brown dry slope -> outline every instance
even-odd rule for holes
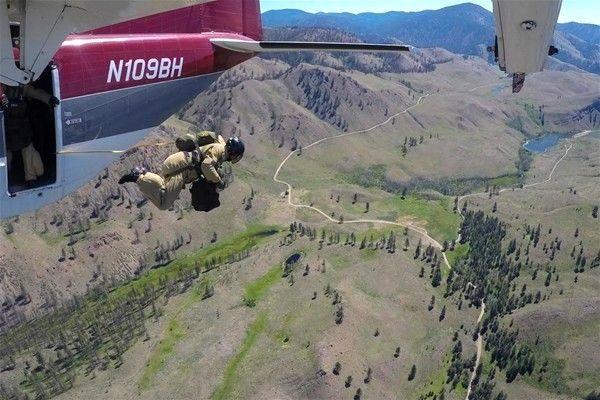
[[[254,60],[226,74],[215,85],[164,125],[149,141],[168,138],[192,128],[206,128],[244,135],[250,154],[236,171],[238,179],[225,195],[224,207],[208,216],[190,213],[187,193],[171,212],[159,213],[143,202],[135,188],[119,189],[113,181],[118,172],[142,162],[155,167],[170,149],[154,148],[132,151],[109,170],[107,176],[54,206],[10,222],[15,231],[0,240],[3,260],[3,320],[6,325],[37,309],[52,310],[62,298],[115,279],[125,279],[209,242],[215,231],[220,240],[257,221],[287,225],[295,218],[321,225],[322,215],[290,209],[287,199],[278,196],[286,188],[270,178],[291,149],[303,147],[301,157],[290,157],[281,179],[291,182],[294,194],[336,220],[340,214],[360,220],[410,221],[418,232],[441,224],[441,220],[428,220],[418,212],[436,210],[453,222],[451,199],[432,190],[459,194],[462,182],[476,181],[477,186],[496,178],[516,178],[518,150],[526,136],[547,129],[578,129],[579,123],[555,124],[563,115],[593,102],[594,93],[567,89],[562,98],[546,96],[544,125],[530,111],[540,93],[551,92],[555,86],[540,82],[536,92],[511,97],[492,67],[476,59],[454,58],[440,60],[435,70],[425,73],[372,73],[307,64],[292,66],[280,61]],[[204,397],[225,393],[232,397],[264,398],[266,392],[283,398],[338,397],[347,391],[328,373],[324,386],[313,376],[321,366],[326,371],[337,357],[349,366],[356,381],[371,366],[376,380],[365,391],[378,398],[391,398],[395,390],[426,395],[428,390],[439,390],[446,366],[442,361],[450,349],[451,330],[464,323],[467,336],[478,312],[448,307],[448,325],[438,324],[441,293],[417,279],[420,267],[407,257],[349,250],[326,250],[320,260],[317,244],[303,244],[312,270],[324,259],[333,266],[326,275],[346,300],[346,321],[337,331],[330,300],[322,299],[320,290],[328,283],[321,279],[301,281],[299,270],[291,293],[285,290],[289,282],[277,282],[273,293],[250,312],[240,304],[246,284],[280,263],[287,254],[273,242],[258,257],[215,276],[217,295],[204,304],[185,298],[168,304],[164,321],[152,329],[151,342],[139,343],[125,357],[123,367],[98,374],[101,385],[77,379],[76,389],[65,396],[91,395],[127,398],[131,396],[188,398],[198,392]],[[383,362],[396,337],[404,338],[400,351],[409,346],[400,366]],[[597,84],[597,76],[585,75],[552,75],[558,86],[568,87],[579,78]],[[322,142],[322,146],[306,147],[317,140],[368,128],[388,120],[373,131]],[[367,338],[372,325],[381,325],[386,349]],[[309,304],[314,290],[322,302],[316,312],[296,309],[298,304]],[[396,194],[404,186],[414,191],[408,211]],[[446,230],[431,233],[438,242],[456,233],[451,222]],[[423,310],[436,292],[438,301],[430,319]],[[413,362],[417,365],[417,379],[404,381]],[[377,185],[360,178],[363,171],[373,172]],[[365,199],[373,203],[371,214],[362,218]],[[329,200],[332,186],[342,197],[341,203]],[[353,193],[361,194],[360,207],[349,203]],[[193,370],[200,366],[206,379],[198,382]],[[432,360],[415,357],[425,348]],[[588,182],[579,192],[593,196]],[[419,321],[414,331],[405,331],[412,320]],[[463,339],[467,356],[475,350]],[[286,366],[293,370],[273,381]],[[31,304],[20,299],[23,292],[31,297]],[[288,328],[296,339],[284,341]],[[37,260],[23,259],[22,254],[37,255]],[[404,111],[428,93],[416,107]],[[460,388],[449,397],[461,398]],[[417,289],[421,290],[417,296],[405,297]],[[393,269],[406,263],[411,269]],[[419,237],[410,235],[412,247]],[[409,142],[407,152],[403,155],[403,144]],[[274,366],[257,370],[256,365]],[[172,354],[162,359],[162,351]],[[314,323],[314,330],[303,330]]]
[[[235,263],[208,275],[215,283],[215,296],[206,301],[194,300],[193,294],[174,300],[166,307],[164,320],[151,330],[149,342],[140,342],[124,356],[125,363],[118,369],[97,373],[93,379],[80,378],[73,389],[59,398],[203,398],[292,399],[337,398],[352,396],[360,387],[365,398],[412,398],[431,389],[430,379],[438,386],[452,346],[452,333],[460,331],[459,338],[466,343],[470,340],[459,328],[463,319],[476,320],[476,311],[468,309],[459,311],[444,300],[439,289],[433,289],[426,278],[419,278],[419,261],[412,260],[412,253],[389,254],[386,250],[363,250],[340,243],[324,244],[304,238],[296,238],[284,248],[275,243],[266,246],[241,263]],[[298,251],[303,255],[292,273],[295,279],[282,278],[282,263],[289,255]],[[240,301],[259,283],[263,283],[273,270],[277,273],[260,292],[253,307],[249,308]],[[414,363],[418,371],[415,379],[407,379]],[[336,361],[342,365],[340,375],[332,373]],[[336,311],[343,308],[343,317],[337,324]],[[173,343],[168,353],[162,353],[166,343]],[[353,377],[348,389],[344,383],[349,375]],[[370,380],[365,381],[368,368],[372,371]],[[445,305],[448,309],[442,319],[440,314]],[[430,309],[432,295],[438,299]],[[469,355],[474,350],[464,349]]]

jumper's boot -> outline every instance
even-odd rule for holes
[[[145,168],[141,167],[134,167],[130,172],[126,174],[121,177],[118,183],[120,184],[129,183],[127,182],[133,183],[137,182],[137,181],[141,175],[145,174],[147,171]]]

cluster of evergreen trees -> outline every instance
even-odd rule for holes
[[[342,100],[334,86],[340,84],[344,86],[349,85],[353,85],[359,90],[356,82],[350,81],[339,74],[336,79],[331,74],[315,68],[308,69],[302,68],[299,73],[297,82],[297,86],[303,93],[302,105],[311,111],[321,119],[334,125],[343,130],[348,129],[348,123],[337,111],[342,103]],[[347,103],[351,102],[347,96],[343,101]]]
[[[208,279],[200,279],[201,273],[228,262],[239,261],[249,255],[249,249],[238,253],[227,253],[202,261],[190,261],[175,268],[151,271],[152,275],[136,278],[124,283],[115,280],[99,285],[82,297],[77,296],[58,305],[50,312],[5,329],[0,336],[0,368],[5,371],[21,368],[23,380],[19,386],[0,385],[0,398],[13,400],[30,398],[47,399],[62,393],[72,387],[75,376],[80,373],[94,377],[95,371],[119,367],[123,361],[122,355],[138,338],[149,339],[146,322],[149,318],[156,319],[162,314],[162,306],[171,297],[185,292],[195,286],[204,300],[214,294],[214,288]]]
[[[359,249],[374,249],[385,250],[391,254],[395,253],[397,248],[397,234],[393,231],[377,236],[373,234],[363,236],[359,244],[355,232],[343,233],[333,230],[329,231],[324,228],[318,234],[316,228],[307,226],[301,223],[295,222],[290,224],[289,233],[282,244],[286,245],[291,243],[298,238],[305,237],[312,241],[318,239],[321,245],[341,245],[355,247],[358,242]],[[437,255],[429,245],[423,253],[423,259],[433,260],[438,261]],[[409,243],[408,240],[408,231],[405,229],[405,250],[408,250]],[[421,254],[420,248],[418,253]]]
[[[423,135],[418,136],[420,137],[405,137],[405,139],[403,143],[400,147],[401,154],[403,157],[407,155],[408,151],[412,148],[422,144],[425,142],[425,136]],[[433,134],[429,134],[429,139],[433,139]],[[438,140],[440,138],[439,133],[435,136]],[[414,116],[412,118],[416,120]],[[418,121],[416,122],[420,124]]]
[[[541,226],[526,226],[521,239],[528,241],[525,250],[514,238],[509,240],[506,225],[497,218],[485,215],[482,211],[463,210],[464,219],[460,231],[460,243],[469,243],[470,250],[468,256],[456,264],[448,276],[445,297],[459,292],[459,309],[463,298],[478,307],[485,301],[486,313],[482,321],[473,334],[474,341],[480,334],[484,336],[486,350],[490,355],[494,367],[484,378],[478,370],[470,397],[471,400],[492,400],[496,369],[503,371],[507,382],[511,382],[520,375],[530,375],[536,372],[536,364],[542,364],[539,372],[542,373],[543,364],[536,355],[532,346],[519,340],[519,332],[503,322],[501,318],[517,309],[531,303],[537,303],[547,298],[539,290],[534,294],[529,291],[526,282],[518,291],[517,280],[525,271],[531,271],[531,279],[535,280],[541,270],[547,274],[543,285],[547,287],[559,279],[556,268],[547,263],[543,265],[533,263],[529,257],[530,247],[537,247],[541,239]],[[455,344],[451,366],[448,371],[448,381],[455,385],[462,381],[463,386],[468,385],[468,376],[465,371],[472,369],[471,360],[461,360],[462,344],[459,340]],[[555,236],[549,243],[543,242],[543,250],[552,260],[556,252],[561,250],[562,240]],[[578,254],[574,248],[571,255],[577,266],[585,264],[582,248]],[[506,395],[502,392],[497,394],[496,399],[505,399]],[[600,253],[597,258],[600,262]]]
[[[463,359],[463,346],[461,340],[458,339],[458,335],[456,332],[453,338],[454,344],[452,351],[451,363],[448,369],[447,374],[446,383],[451,385],[454,390],[459,384],[465,389],[468,387],[471,371],[475,368],[476,358],[475,353],[472,358]]]

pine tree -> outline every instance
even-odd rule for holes
[[[359,248],[360,249],[364,249],[366,246],[366,237],[364,237],[361,242]]]
[[[339,374],[341,370],[341,364],[338,362],[336,362],[333,369],[332,373],[335,375],[339,375]]]
[[[366,375],[364,379],[364,383],[367,384],[369,384],[372,378],[372,369],[369,367],[367,370]]]
[[[338,325],[340,325],[343,321],[344,314],[343,311],[343,307],[341,304],[336,311],[335,319],[335,323]]]
[[[547,287],[550,285],[551,280],[551,276],[552,276],[550,272],[548,272],[544,285]]]
[[[348,388],[351,386],[352,382],[352,376],[348,375],[345,381],[345,387]]]
[[[421,239],[419,239],[419,241],[415,249],[414,259],[418,259],[421,253]]]
[[[407,144],[403,144],[401,147],[401,153],[402,157],[405,157],[407,155],[408,149],[406,145]]]
[[[434,307],[436,298],[434,297],[436,296],[432,296],[430,303],[428,306],[428,311],[431,311]]]
[[[416,376],[417,369],[415,364],[413,364],[411,368],[410,372],[408,376],[408,381],[412,381]]]
[[[432,279],[432,286],[435,287],[439,286],[441,282],[441,271],[439,267],[435,267]]]

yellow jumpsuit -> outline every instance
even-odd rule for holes
[[[199,178],[194,165],[194,153],[181,151],[170,156],[164,161],[161,174],[160,175],[148,172],[140,176],[137,182],[138,187],[145,197],[161,210],[166,210],[170,208],[178,198],[181,191],[186,184],[190,184]],[[219,135],[217,143],[210,144],[199,148],[198,152],[201,160],[200,167],[201,173],[208,182],[218,183],[222,181],[217,169],[227,158],[224,139]]]

